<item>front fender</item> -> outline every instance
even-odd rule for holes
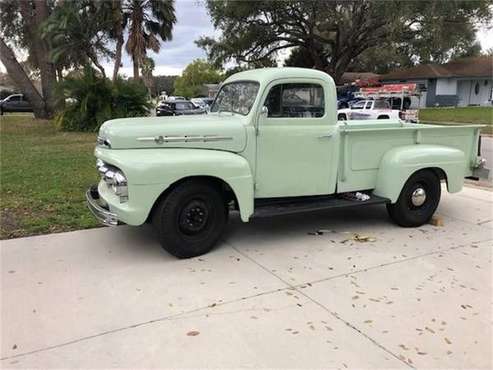
[[[218,178],[230,186],[236,197],[242,220],[247,221],[253,212],[254,206],[254,189],[252,175],[248,161],[239,155],[234,153],[223,151],[199,149],[140,149],[116,150],[96,148],[95,156],[121,169],[127,177],[129,186],[129,198],[128,205],[134,214],[129,216],[123,221],[133,225],[142,224],[147,218],[151,209],[158,198],[169,186],[182,179],[194,176],[208,176]]]
[[[390,199],[392,203],[396,202],[403,187],[408,178],[415,172],[422,169],[429,168],[442,169],[446,175],[448,190],[450,192],[457,192],[461,190],[463,186],[467,160],[464,152],[458,149],[450,147],[438,145],[424,145],[419,145],[405,146],[393,148],[384,154],[379,167],[376,186],[374,190],[374,194]]]

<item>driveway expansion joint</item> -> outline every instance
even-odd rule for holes
[[[331,316],[340,321],[364,337],[368,340],[373,344],[385,352],[393,357],[400,362],[411,368],[415,368],[409,364],[394,353],[381,344],[358,328],[342,318],[334,312],[333,312],[327,307],[303,291],[297,286],[292,285],[260,263],[247,254],[242,252],[232,245],[228,243],[235,251],[256,264],[263,269],[268,272],[275,277],[285,284],[289,286],[289,289],[297,291],[299,293],[331,315]],[[302,285],[306,285],[312,283],[306,283]]]

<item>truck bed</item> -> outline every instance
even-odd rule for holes
[[[415,145],[438,145],[457,149],[463,152],[471,164],[476,158],[479,135],[480,125],[454,125],[448,126],[425,124],[415,124],[407,123],[397,120],[357,120],[351,121],[339,122],[340,130],[339,170],[337,187],[339,192],[355,191],[361,189],[372,189],[376,185],[379,167],[385,153],[395,147],[399,147]],[[471,166],[467,166],[464,170],[464,177],[472,175]],[[420,159],[426,164],[426,158]]]

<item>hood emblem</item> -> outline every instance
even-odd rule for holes
[[[164,136],[161,135],[153,137],[141,137],[136,139],[143,142],[152,141],[157,144],[182,142],[186,143],[191,142],[202,142],[221,141],[225,141],[234,139],[232,137],[216,135],[194,135],[172,136]]]

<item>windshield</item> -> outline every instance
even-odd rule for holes
[[[351,109],[363,109],[365,105],[366,101],[361,101],[354,103],[351,107]]]
[[[257,95],[260,83],[251,81],[239,81],[226,84],[222,86],[215,99],[210,111],[213,112],[217,112],[226,111],[236,113],[243,115],[247,115],[250,111]]]

